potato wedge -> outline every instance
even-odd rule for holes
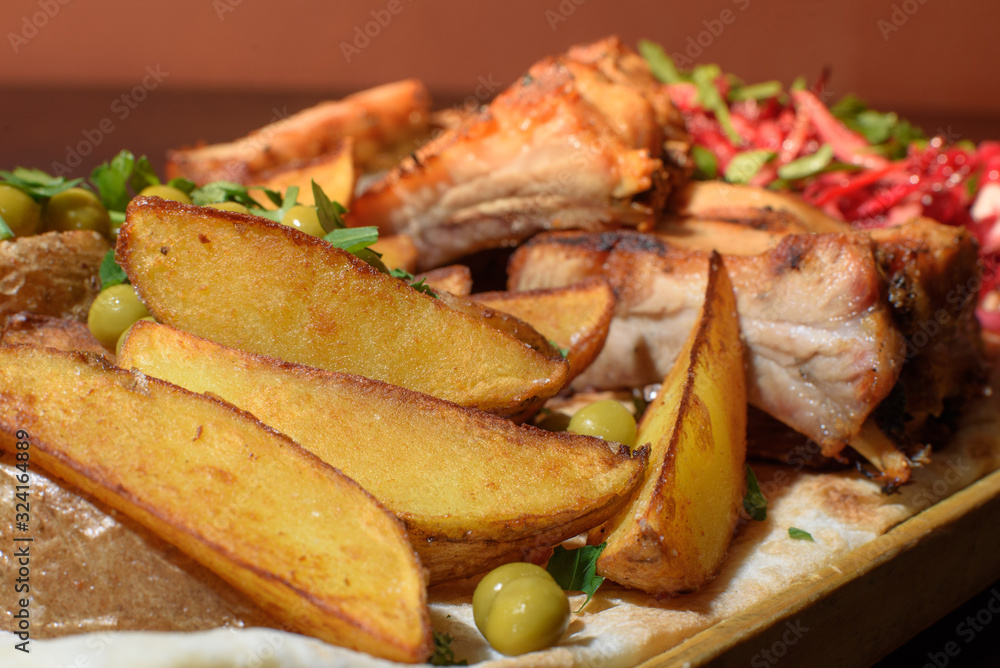
[[[566,358],[570,366],[569,379],[574,378],[591,364],[600,352],[607,337],[611,321],[615,311],[616,299],[613,290],[608,282],[598,277],[565,287],[516,292],[498,292],[480,293],[471,297],[474,301],[499,311],[508,313],[527,323],[566,352]]]
[[[456,295],[442,291],[436,294],[439,300],[453,310],[463,313],[480,320],[497,330],[508,334],[532,349],[547,357],[560,357],[560,352],[551,342],[528,323],[507,313],[497,310],[466,297]]]
[[[353,151],[353,143],[349,138],[338,146],[325,154],[306,161],[296,161],[262,173],[250,179],[251,184],[283,192],[293,185],[299,188],[298,201],[304,204],[315,205],[312,187],[312,181],[320,186],[328,198],[348,207],[354,192],[355,178]],[[250,190],[251,194],[264,208],[271,209],[277,208],[272,201],[258,191]]]
[[[446,291],[454,295],[464,297],[470,295],[472,288],[472,280],[471,271],[467,265],[456,264],[437,268],[417,275],[415,280],[424,280],[432,289]]]
[[[377,242],[371,246],[371,249],[381,254],[381,259],[386,266],[391,269],[401,269],[411,273],[417,269],[418,251],[414,241],[409,235],[402,234],[380,236]]]
[[[458,312],[319,239],[262,218],[156,199],[133,198],[118,238],[116,257],[156,320],[233,347],[315,367],[354,373],[503,415],[516,414],[555,394],[564,384],[568,366],[560,357],[546,357],[479,320]]]
[[[694,328],[657,397],[640,421],[637,443],[651,443],[650,464],[645,481],[628,506],[610,522],[590,534],[591,543],[608,542],[596,565],[598,573],[620,584],[658,595],[690,592],[713,578],[722,563],[738,520],[745,489],[746,387],[743,351],[733,288],[718,254],[711,255],[706,299]]]
[[[432,650],[424,573],[399,521],[361,487],[290,440],[229,405],[134,372],[123,371],[96,357],[28,346],[6,346],[0,350],[0,444],[9,451],[26,453],[27,461],[71,483],[154,531],[258,602],[272,617],[308,635],[390,659],[411,662],[425,661]]]
[[[433,582],[474,575],[507,561],[519,560],[600,524],[620,509],[642,476],[648,452],[633,453],[595,438],[539,430],[370,379],[295,365],[229,348],[160,324],[139,322],[129,331],[119,363],[197,392],[208,392],[256,415],[260,420],[292,436],[302,445],[361,484],[401,518]]]
[[[79,321],[29,313],[19,313],[9,316],[0,333],[0,345],[25,344],[47,347],[65,351],[85,351],[95,353],[113,362],[114,354],[106,350],[93,335],[86,324]]]
[[[72,231],[68,232],[52,232],[0,242],[0,323],[11,313],[27,312],[85,321],[90,306],[100,289],[99,271],[101,263],[110,246],[100,234],[90,231]]]

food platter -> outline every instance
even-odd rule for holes
[[[1000,535],[984,518],[996,510],[1000,479],[994,471],[1000,464],[1000,449],[995,424],[1000,394],[995,378],[964,419],[954,447],[937,452],[931,464],[914,469],[912,482],[889,496],[857,472],[818,473],[761,464],[757,474],[772,503],[768,522],[741,522],[727,562],[716,581],[698,592],[673,598],[655,598],[607,585],[576,619],[564,644],[531,658],[539,665],[633,666],[771,663],[786,656],[804,658],[819,652],[860,665],[876,658],[997,577],[998,572],[991,558]],[[117,666],[151,648],[164,647],[161,666],[184,665],[208,643],[222,665],[242,665],[246,646],[261,648],[269,641],[266,660],[292,666],[324,661],[354,665],[382,665],[376,660],[299,638],[262,630],[217,630],[188,635],[122,634],[105,643],[98,635],[37,642],[34,660],[68,665],[80,652],[91,665]],[[487,647],[470,622],[470,581],[432,586],[429,599],[435,630],[451,635],[456,658],[485,665],[529,665],[503,657]],[[828,631],[846,620],[860,630],[849,644]],[[913,580],[934,582],[921,590],[904,585]],[[812,537],[807,541],[790,536],[793,528]],[[14,665],[37,665],[12,654]],[[864,605],[873,598],[887,602],[879,606]],[[950,577],[930,576],[939,568]]]

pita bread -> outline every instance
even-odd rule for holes
[[[853,472],[823,473],[768,464],[753,464],[769,502],[766,522],[745,521],[738,530],[722,572],[709,586],[692,594],[663,600],[605,583],[584,611],[576,616],[559,646],[524,657],[504,657],[488,647],[472,622],[471,596],[476,580],[459,581],[430,589],[432,622],[436,630],[452,634],[455,658],[491,668],[505,666],[632,666],[665,651],[715,623],[754,606],[885,534],[890,528],[1000,467],[1000,375],[997,371],[983,396],[969,407],[950,445],[935,453],[931,463],[915,472],[914,481],[892,496],[881,494],[878,485]],[[287,668],[391,665],[387,662],[277,629],[262,611],[172,548],[112,512],[34,471],[32,475],[32,507],[35,541],[32,545],[31,654],[16,651],[11,609],[4,612],[0,642],[0,665],[24,668],[85,665],[94,668],[117,668],[140,665],[150,668],[280,666]],[[5,519],[14,517],[10,456],[0,457],[0,504]],[[13,582],[16,565],[8,552],[0,560],[4,581]],[[809,531],[815,541],[790,539],[789,526]],[[570,601],[576,610],[585,600],[579,594]]]

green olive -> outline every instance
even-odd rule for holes
[[[88,315],[88,326],[91,332],[103,346],[109,349],[114,347],[124,331],[139,319],[151,315],[137,297],[132,286],[127,284],[118,284],[101,291],[91,306]]]
[[[595,436],[611,441],[615,441],[631,447],[635,447],[636,435],[636,423],[632,413],[619,402],[614,400],[603,400],[592,403],[576,412],[570,420],[567,430],[574,433]]]
[[[41,208],[32,197],[16,187],[5,184],[0,184],[0,215],[15,236],[26,236],[35,234],[41,229]]]
[[[490,644],[503,654],[517,655],[546,648],[558,641],[567,628],[570,617],[569,602],[564,592],[549,574],[539,566],[525,563],[512,563],[494,569],[478,584],[473,597],[473,608],[475,623]]]
[[[225,201],[223,202],[219,202],[208,204],[207,206],[212,208],[246,214],[250,213],[247,207],[235,201]]]
[[[111,220],[108,212],[95,194],[85,188],[70,188],[51,197],[42,211],[46,229],[55,231],[92,230],[107,236],[111,233]]]
[[[320,223],[316,207],[305,205],[297,205],[290,208],[284,215],[281,222],[284,225],[295,228],[312,236],[323,237],[326,233],[323,229]]]
[[[172,186],[162,184],[146,186],[139,194],[141,196],[154,196],[163,199],[171,200],[191,205],[192,201],[186,193],[179,189]]]
[[[537,565],[524,562],[512,562],[493,569],[481,580],[474,591],[473,602],[474,621],[478,629],[482,632],[484,631],[486,619],[497,594],[506,584],[515,579],[528,576],[545,576],[550,577],[545,569]]]
[[[120,356],[122,347],[127,337],[129,332],[135,323],[131,324],[122,333],[119,337],[116,344],[116,356]],[[146,316],[138,319],[144,321],[156,322],[155,318],[151,316]]]

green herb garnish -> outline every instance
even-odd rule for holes
[[[451,645],[454,639],[450,634],[442,632],[433,631],[434,651],[428,662],[432,665],[438,666],[467,665],[467,660],[456,661]]]
[[[603,577],[596,575],[596,561],[606,546],[606,542],[596,546],[584,546],[579,548],[568,550],[561,545],[556,547],[545,568],[553,577],[558,585],[566,591],[579,591],[587,594],[587,599],[577,612],[581,611],[590,601],[594,594],[604,581]]]
[[[368,227],[348,228],[342,228],[334,229],[324,236],[324,240],[331,244],[348,252],[353,253],[369,247],[378,240],[378,228],[374,226],[366,226]]]
[[[790,538],[798,540],[806,540],[814,542],[812,535],[808,532],[798,528],[794,527],[789,527],[788,532]]]
[[[98,190],[98,195],[102,203],[109,212],[115,211],[124,213],[131,197],[128,188],[135,164],[135,157],[130,151],[122,150],[115,157],[93,169],[90,175],[90,180]]]
[[[770,99],[768,98],[776,97],[782,93],[782,86],[780,82],[776,81],[767,81],[755,84],[741,85],[732,88],[729,93],[728,98],[732,101]]]
[[[704,146],[699,144],[695,144],[691,146],[691,154],[694,164],[694,178],[702,180],[713,180],[718,178],[718,162],[716,156],[711,150]]]
[[[777,172],[780,178],[788,180],[802,179],[819,173],[830,164],[833,159],[833,147],[829,144],[823,144],[817,151],[812,154],[796,159],[778,167]]]
[[[665,51],[661,45],[650,40],[642,39],[637,43],[638,51],[647,62],[653,75],[663,83],[672,84],[690,80],[680,73],[673,60]]]
[[[760,170],[765,164],[775,157],[775,152],[760,149],[746,151],[736,154],[729,163],[726,168],[724,175],[725,180],[732,183],[747,184]]]
[[[699,65],[692,70],[692,79],[698,90],[698,97],[701,104],[714,114],[722,130],[733,145],[738,146],[742,144],[742,139],[732,124],[727,102],[722,97],[715,82],[721,75],[721,71],[717,64]]]
[[[409,283],[410,286],[416,290],[437,299],[438,296],[426,282],[426,278],[421,278],[418,282],[414,275],[402,269],[396,268],[386,272],[391,276]]]
[[[129,283],[128,276],[116,261],[114,248],[108,250],[103,259],[99,270],[99,274],[102,290],[111,286],[123,283]]]
[[[0,170],[0,178],[5,183],[21,190],[36,200],[48,198],[71,188],[79,186],[84,180],[80,178],[69,180],[62,176],[58,177],[52,176],[41,170],[19,167],[11,171]]]
[[[12,231],[3,218],[0,214],[0,240],[7,240],[11,239],[15,236]]]
[[[747,490],[744,498],[743,505],[744,509],[750,517],[756,521],[762,521],[766,520],[767,514],[767,501],[760,488],[756,477],[749,465],[746,465],[746,472]]]

